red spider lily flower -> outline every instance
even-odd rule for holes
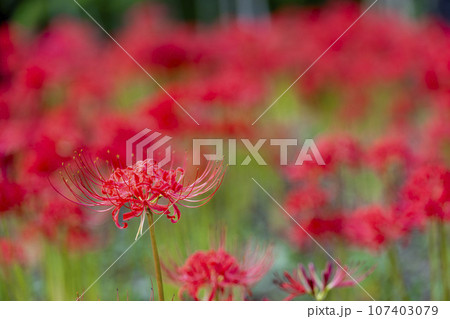
[[[247,250],[242,262],[238,261],[236,257],[227,252],[222,247],[216,250],[202,251],[197,251],[188,258],[183,266],[170,270],[164,267],[170,279],[181,285],[179,293],[180,300],[183,296],[183,292],[187,292],[189,296],[195,300],[233,300],[233,288],[241,288],[242,295],[246,292],[251,295],[249,287],[256,283],[265,275],[272,265],[272,254],[270,248],[265,254],[261,254],[257,251],[253,251]],[[202,290],[205,294],[200,296]]]
[[[112,168],[112,173],[107,177],[102,173],[97,160],[93,161],[81,152],[74,158],[76,166],[64,165],[64,174],[61,173],[64,182],[74,197],[77,204],[89,207],[97,207],[96,211],[101,212],[112,211],[112,216],[118,228],[127,228],[127,221],[135,217],[141,217],[139,231],[142,232],[145,216],[144,212],[148,210],[156,214],[165,214],[172,223],[176,223],[179,219],[181,214],[178,205],[192,208],[199,207],[207,203],[213,196],[220,186],[225,172],[224,167],[221,162],[209,162],[203,173],[196,175],[194,182],[187,183],[184,169],[179,167],[175,169],[163,169],[152,159],[143,160],[125,168]],[[125,208],[129,210],[121,216],[120,209]],[[204,194],[212,190],[208,196]]]
[[[286,197],[286,207],[288,211],[293,212],[297,217],[313,216],[326,209],[326,206],[330,204],[331,198],[329,192],[322,187],[316,183],[310,183],[302,187],[298,187],[289,192]]]
[[[415,158],[405,139],[391,134],[376,141],[368,151],[367,159],[369,163],[377,172],[382,173],[386,172],[390,166],[397,164],[398,167],[407,168],[413,164]]]
[[[23,264],[25,261],[25,257],[24,252],[21,246],[17,242],[8,238],[0,238],[0,266],[9,266],[15,263]]]
[[[313,263],[309,263],[307,271],[306,267],[300,264],[298,269],[294,270],[291,276],[288,272],[284,272],[284,279],[276,279],[275,282],[283,290],[289,293],[289,296],[284,299],[286,300],[291,300],[296,297],[305,294],[309,294],[317,300],[324,300],[330,290],[335,288],[352,286],[368,277],[369,271],[362,275],[359,275],[355,278],[358,268],[350,269],[346,266],[341,267],[334,263],[328,262],[320,277],[317,272]]]
[[[450,172],[445,166],[433,164],[435,165],[424,165],[414,170],[407,180],[401,192],[401,209],[400,213],[406,217],[410,227],[418,227],[420,228],[424,226],[428,218],[435,218],[441,220],[450,220]]]
[[[343,231],[345,236],[352,244],[368,248],[376,251],[384,247],[389,243],[400,238],[402,236],[406,234],[407,230],[404,226],[404,222],[403,218],[398,218],[395,214],[395,210],[391,208],[386,208],[376,205],[370,205],[372,206],[359,207],[347,216],[345,226]]]
[[[46,201],[46,203],[42,210],[38,222],[33,226],[38,226],[43,235],[50,241],[54,241],[64,239],[71,249],[86,248],[93,242],[93,238],[86,225],[89,225],[88,221],[94,221],[92,220],[88,220],[86,213],[81,207],[73,205],[63,198],[52,193],[53,197],[42,196],[41,199]]]
[[[419,153],[424,156],[424,161],[435,162],[445,162],[446,158],[448,159],[450,146],[450,127],[448,124],[450,120],[450,115],[449,108],[445,109],[446,106],[450,105],[450,93],[449,95],[438,99],[436,99],[436,103],[441,107],[429,120],[425,128],[426,134],[424,134],[424,141]]]
[[[25,197],[26,193],[25,189],[20,185],[16,183],[5,180],[0,180],[0,215],[20,205],[23,201]]]
[[[346,215],[337,211],[329,211],[329,216],[319,215],[300,219],[303,229],[300,228],[296,225],[292,226],[288,232],[288,237],[293,244],[300,249],[312,244],[311,238],[307,235],[309,234],[315,238],[326,241],[331,239],[336,240],[340,239],[344,236],[345,226],[347,222],[347,218]]]
[[[287,177],[292,181],[296,181],[308,179],[312,177],[319,177],[325,174],[334,173],[339,167],[344,166],[352,168],[357,168],[360,166],[363,159],[363,151],[359,142],[352,136],[340,133],[341,134],[325,135],[318,138],[316,144],[325,163],[325,165],[318,165],[314,162],[306,162],[301,165],[290,166],[286,168]]]

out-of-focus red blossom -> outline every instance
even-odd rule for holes
[[[207,203],[213,196],[220,186],[224,176],[224,167],[221,162],[215,162],[209,161],[207,166],[201,175],[197,175],[192,183],[188,182],[183,168],[179,167],[175,169],[163,169],[152,159],[137,161],[134,165],[123,168],[112,168],[112,173],[102,173],[98,163],[80,152],[74,158],[74,165],[69,164],[64,166],[62,175],[63,181],[73,196],[73,201],[80,205],[88,207],[96,207],[98,212],[106,212],[111,211],[113,219],[119,228],[127,228],[127,221],[135,217],[141,217],[140,231],[145,217],[144,213],[148,210],[156,214],[165,214],[172,223],[176,223],[181,215],[178,205],[186,207],[198,207]],[[122,221],[119,212],[122,207],[130,210],[122,215]],[[212,193],[204,195],[210,191]]]
[[[150,55],[150,61],[155,64],[157,64],[169,69],[173,69],[181,66],[189,61],[188,52],[181,46],[177,44],[172,42],[164,43],[158,45],[158,46],[154,47]]]
[[[95,151],[95,155],[101,158],[106,158],[112,154],[117,154],[118,156],[116,165],[126,166],[126,148],[123,147],[128,139],[147,127],[154,127],[155,123],[147,117],[140,114],[137,117],[136,114],[121,114],[109,113],[95,120],[95,125],[92,129],[92,138],[90,146]],[[160,158],[156,157],[156,161]],[[157,151],[155,155],[158,155]]]
[[[187,87],[189,94],[194,100],[198,100],[204,107],[211,107],[212,102],[218,106],[225,105],[230,105],[232,111],[238,108],[253,108],[257,103],[262,101],[266,89],[264,81],[260,78],[240,70],[224,70],[215,74],[193,83]]]
[[[9,120],[2,123],[2,130],[0,130],[0,155],[7,157],[13,157],[19,153],[24,152],[29,144],[28,136],[32,131],[32,123],[27,121],[17,120]]]
[[[372,206],[360,207],[347,216],[344,231],[344,235],[350,243],[354,245],[368,248],[374,250],[379,250],[391,242],[399,238],[403,233],[402,226],[402,220],[397,219],[391,208],[384,208],[373,204]]]
[[[24,188],[20,185],[16,183],[7,181],[3,179],[0,183],[0,216],[4,212],[8,211],[14,208],[19,206],[23,201],[25,197],[26,192]]]
[[[424,162],[445,162],[450,160],[450,125],[447,124],[450,122],[450,108],[448,109],[438,110],[434,116],[432,116],[426,125],[426,130],[427,134],[425,134],[423,143],[421,146],[420,153]],[[444,103],[448,106],[450,103],[450,95],[440,103]]]
[[[450,54],[450,43],[449,30],[447,25],[432,24],[430,23],[424,28],[423,32],[426,32],[427,36],[427,40],[424,44],[422,53],[424,56],[422,68],[423,75],[422,75],[424,86],[427,89],[433,92],[448,92],[450,88],[450,81],[448,76],[449,66],[448,57]],[[438,43],[434,42],[439,39],[440,39]],[[428,45],[432,43],[434,45]]]
[[[426,221],[430,218],[435,218],[441,220],[450,220],[450,171],[441,165],[435,165],[429,164],[418,168],[413,172],[407,180],[401,192],[401,198],[399,206],[399,214],[409,228],[417,227],[421,228],[425,226]]]
[[[322,174],[334,172],[342,165],[355,168],[359,166],[363,157],[363,151],[356,139],[349,135],[337,134],[333,135],[320,137],[314,141],[326,165],[318,165],[316,161],[311,161],[305,162],[301,165],[294,166],[287,168],[287,176],[292,180],[294,180],[315,177]]]
[[[40,89],[43,85],[45,78],[45,71],[38,66],[31,66],[25,70],[25,86],[31,89]]]
[[[191,299],[198,300],[240,300],[244,297],[245,293],[251,295],[250,287],[259,281],[265,275],[272,265],[272,254],[270,249],[263,254],[255,250],[247,250],[241,261],[240,261],[221,247],[215,250],[203,251],[199,251],[189,256],[184,265],[170,269],[164,267],[170,279],[180,286],[179,297],[182,298],[185,291]],[[233,294],[236,288],[240,288],[241,292],[239,296]]]
[[[397,80],[410,75],[407,70],[412,69],[416,61],[415,52],[419,50],[414,37],[414,26],[408,21],[392,14],[387,14],[382,21],[374,15],[368,16],[358,28],[352,31],[352,36],[343,38],[332,47],[326,61],[317,65],[317,68],[312,69],[304,76],[304,85],[300,86],[304,91],[317,92],[333,83],[341,88],[341,92],[353,89],[363,89],[387,81]],[[320,37],[314,41],[318,48],[311,52],[310,61],[312,61],[330,44],[357,18],[361,9],[357,5],[336,4],[330,6],[325,10],[318,10],[310,15],[310,20],[298,21],[299,26],[302,22],[307,26],[301,34],[308,38]],[[371,36],[367,36],[367,32],[373,28],[387,32],[386,20],[396,24],[397,28],[389,37],[385,37],[381,33]],[[350,54],[354,50],[365,53],[357,59],[352,59]],[[292,28],[286,32],[293,32],[298,31]],[[323,28],[324,24],[333,27]]]
[[[324,216],[319,214],[313,217],[302,219],[297,219],[302,226],[302,229],[295,224],[291,227],[288,234],[290,239],[296,246],[301,248],[306,246],[312,244],[311,238],[309,235],[318,240],[328,240],[332,238],[335,239],[343,236],[346,222],[348,218],[344,215],[336,212],[332,212],[331,216]]]
[[[159,94],[157,98],[151,101],[147,107],[148,109],[148,114],[154,118],[157,125],[158,129],[167,130],[175,130],[179,128],[179,122],[178,115],[179,107],[170,97],[165,94]],[[174,98],[177,99],[177,97]]]
[[[10,266],[15,263],[19,263],[21,264],[25,262],[25,255],[23,249],[20,244],[16,241],[9,238],[0,238],[0,266]]]
[[[314,216],[329,203],[330,199],[330,195],[327,191],[315,184],[311,185],[308,185],[304,187],[300,187],[296,188],[288,193],[286,198],[286,202],[285,206],[288,211],[296,216],[304,218],[310,216]]]
[[[26,141],[26,149],[21,152],[23,156],[20,161],[21,171],[17,174],[21,180],[26,180],[29,185],[29,190],[38,191],[44,188],[49,189],[47,178],[50,174],[60,168],[62,162],[66,161],[72,157],[74,149],[81,144],[84,137],[84,132],[79,129],[74,122],[74,114],[68,109],[63,110],[57,110],[47,113],[45,117],[39,119],[28,126],[33,127],[32,133],[26,131],[21,134],[29,135]],[[19,126],[19,130],[23,127]]]
[[[278,278],[274,281],[281,289],[290,294],[284,300],[291,300],[296,297],[306,294],[309,294],[317,300],[324,300],[329,292],[331,290],[336,288],[354,286],[366,278],[370,272],[358,275],[359,269],[357,268],[352,269],[347,266],[340,266],[335,263],[327,262],[325,268],[321,274],[317,273],[316,269],[313,263],[309,263],[307,268],[301,264],[299,265],[298,269],[295,269],[291,275],[289,272],[284,272],[284,278]]]
[[[94,239],[92,233],[82,225],[79,226],[69,227],[65,238],[65,243],[69,250],[73,250],[77,251],[82,250],[92,250],[95,245]]]
[[[69,250],[90,250],[95,249],[93,233],[90,226],[98,222],[93,216],[89,216],[86,212],[78,206],[66,200],[50,189],[46,188],[40,192],[30,195],[32,200],[30,208],[37,213],[31,216],[32,220],[23,227],[22,231],[24,242],[31,243],[40,239],[44,239],[54,243],[65,246]]]
[[[312,243],[308,233],[315,238],[322,240],[327,240],[331,238],[338,238],[343,235],[344,227],[346,220],[346,214],[343,214],[344,207],[341,207],[335,187],[327,187],[311,178],[304,180],[291,191],[287,194],[285,207],[294,218],[302,225],[303,229],[294,224],[292,224],[288,233],[288,237],[295,246],[304,248],[307,245]]]
[[[376,141],[368,151],[367,158],[370,165],[376,170],[381,173],[386,172],[391,167],[402,168],[406,169],[414,165],[414,157],[412,151],[404,138],[390,134]]]
[[[317,146],[320,151],[323,158],[325,162],[325,166],[327,170],[332,170],[338,165],[347,165],[351,167],[355,167],[358,166],[362,158],[362,150],[359,144],[356,139],[351,136],[345,135],[334,135],[336,136],[331,136],[318,140]]]
[[[5,120],[9,118],[10,117],[10,113],[9,106],[5,101],[1,101],[0,99],[0,120]]]
[[[67,160],[71,157],[69,152],[69,156],[62,156],[57,153],[57,147],[56,143],[60,141],[43,137],[42,140],[38,141],[31,146],[28,152],[28,156],[25,160],[24,167],[28,168],[27,172],[41,175],[48,176],[49,172],[52,172],[56,170],[60,167],[62,162]]]
[[[48,29],[43,32],[32,44],[31,48],[33,53],[29,57],[25,64],[25,79],[24,83],[30,87],[38,88],[44,84],[49,87],[58,86],[66,90],[68,98],[77,101],[88,92],[84,91],[79,91],[80,85],[85,87],[89,83],[94,83],[98,86],[107,82],[107,78],[105,70],[101,69],[102,65],[97,63],[99,56],[99,47],[95,38],[96,30],[89,24],[66,19],[64,20],[56,20],[52,22]],[[99,95],[104,94],[106,87],[102,90],[89,92],[89,93]],[[84,76],[87,71],[90,75],[91,79]],[[66,83],[65,87],[60,85]],[[95,69],[97,72],[90,72]]]
[[[43,233],[50,239],[55,239],[58,234],[67,227],[68,229],[75,228],[84,224],[87,220],[85,214],[79,206],[74,205],[63,198],[59,197],[55,198],[46,198],[47,202],[40,215],[39,226]]]
[[[185,25],[179,25],[173,21],[169,21],[165,10],[161,7],[138,5],[129,14],[129,22],[126,27],[121,33],[119,37],[119,41],[136,60],[153,70],[162,71],[175,71],[179,69],[196,63],[201,56],[201,52],[198,48],[203,46],[198,43],[196,34],[193,29]],[[131,72],[135,73],[140,72],[131,61],[125,60],[123,66],[119,66],[127,72]],[[115,46],[112,49],[113,60],[122,60],[123,56],[123,52]]]

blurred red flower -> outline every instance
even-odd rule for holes
[[[0,238],[0,265],[10,266],[15,263],[21,263],[25,262],[25,255],[23,249],[17,241],[7,238]]]
[[[284,300],[291,300],[296,297],[305,294],[309,294],[317,300],[324,300],[329,292],[331,290],[335,288],[353,286],[365,279],[369,274],[371,272],[367,272],[361,275],[357,275],[359,268],[351,269],[347,266],[343,266],[343,269],[335,263],[327,262],[325,268],[321,274],[318,274],[313,263],[308,264],[308,270],[300,263],[299,268],[293,271],[292,276],[289,272],[284,272],[284,278],[278,278],[275,281],[281,289],[290,294]]]
[[[364,207],[358,208],[347,216],[343,232],[345,237],[353,244],[359,246],[375,250],[379,250],[392,241],[398,239],[402,233],[402,220],[396,219],[391,209],[390,208],[386,209],[376,205]]]
[[[20,205],[23,201],[25,197],[26,192],[24,188],[20,185],[16,183],[4,180],[0,182],[0,215],[5,212]]]
[[[441,220],[450,220],[450,171],[441,165],[430,164],[421,166],[414,171],[407,180],[402,190],[400,205],[399,215],[405,219],[410,228],[415,227],[423,227],[428,218],[435,218]]]
[[[264,254],[261,254],[257,251],[253,251],[247,250],[241,262],[235,257],[220,247],[218,250],[199,251],[189,256],[184,265],[171,270],[165,267],[170,279],[181,286],[179,293],[180,299],[186,291],[189,296],[195,300],[234,300],[233,289],[238,287],[244,292],[250,293],[249,288],[261,279],[271,267],[272,263],[271,249]],[[204,288],[205,292],[203,296],[200,295]]]
[[[316,144],[325,163],[325,165],[319,165],[314,161],[310,162],[306,162],[301,165],[294,166],[287,169],[287,175],[290,180],[301,180],[315,178],[328,174],[333,173],[343,165],[353,168],[359,167],[363,158],[363,151],[359,143],[355,137],[347,134],[335,134],[331,135],[320,136],[316,141]]]
[[[368,151],[367,158],[371,166],[376,170],[381,173],[385,172],[391,167],[408,169],[414,165],[414,156],[404,137],[397,136],[390,134],[376,141]]]

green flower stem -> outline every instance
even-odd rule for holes
[[[214,300],[216,301],[220,301],[219,296],[219,292],[220,294],[219,289],[216,289]]]
[[[408,300],[408,297],[405,283],[404,282],[398,258],[398,254],[395,245],[393,244],[388,250],[388,256],[391,267],[391,273],[393,282],[395,285],[402,300]]]
[[[438,225],[439,247],[440,262],[443,291],[443,300],[450,300],[450,295],[448,281],[448,272],[447,253],[446,236],[445,225],[443,221],[439,220],[437,223]]]
[[[155,268],[156,276],[158,291],[158,296],[160,301],[164,301],[163,283],[162,276],[160,261],[157,245],[156,241],[155,230],[153,215],[153,214],[150,210],[147,214],[148,218],[151,242],[152,249]]]
[[[435,259],[436,251],[435,230],[434,225],[433,221],[429,222],[428,237],[428,245],[429,261],[430,283],[430,299],[432,300],[436,300],[437,282],[437,278]]]

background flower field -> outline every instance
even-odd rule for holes
[[[120,11],[120,21],[103,21],[109,31],[130,57],[75,5],[53,16],[50,9],[33,21],[23,8],[0,26],[0,300],[73,300],[83,293],[82,300],[153,300],[155,283],[150,243],[147,236],[133,243],[140,223],[132,219],[126,229],[118,229],[108,214],[93,212],[69,201],[56,191],[64,187],[59,173],[80,149],[105,161],[113,158],[124,165],[126,140],[147,127],[170,137],[176,163],[183,163],[194,138],[257,139],[313,138],[326,164],[306,163],[300,167],[293,164],[301,146],[288,153],[289,165],[280,165],[276,147],[260,149],[267,165],[256,164],[228,166],[222,185],[208,204],[195,209],[182,208],[180,220],[175,225],[164,217],[155,224],[162,263],[182,265],[196,251],[223,248],[241,260],[246,257],[246,248],[271,251],[273,262],[250,288],[252,293],[234,294],[235,299],[258,300],[283,300],[291,293],[279,281],[302,264],[315,263],[317,271],[324,269],[330,258],[307,233],[338,261],[365,274],[361,285],[377,300],[449,300],[450,138],[450,28],[444,19],[429,15],[410,17],[375,5],[324,54],[288,91],[284,91],[367,9],[367,4],[333,1],[321,6],[279,6],[276,10],[244,19],[215,19],[208,23],[174,19],[167,6],[145,2]],[[326,300],[370,300],[370,295],[355,285],[330,291]],[[166,299],[192,299],[192,295],[178,295],[180,284],[169,270],[162,275],[173,280],[165,282]],[[302,226],[303,230],[258,186],[258,182]],[[97,6],[81,3],[103,25]],[[166,93],[131,59],[130,55],[162,85]],[[248,155],[244,147],[238,143],[238,164]],[[99,280],[95,281],[130,245],[134,244]],[[309,300],[313,297],[299,292],[294,300]],[[259,120],[259,116],[283,93],[282,97]],[[24,23],[26,17],[36,24]]]

